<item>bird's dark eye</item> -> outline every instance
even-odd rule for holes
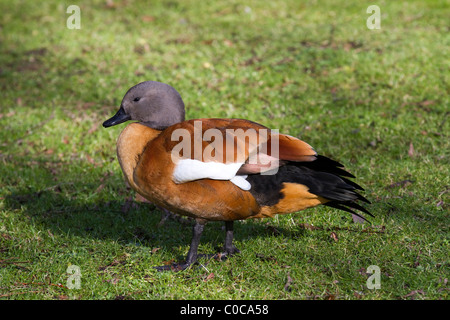
[[[133,101],[138,102],[140,99],[140,97],[136,97],[136,99],[135,97]]]

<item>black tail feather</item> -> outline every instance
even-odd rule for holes
[[[261,206],[269,206],[274,205],[280,201],[284,196],[281,192],[284,183],[294,183],[303,185],[307,187],[309,192],[328,200],[324,205],[349,212],[367,221],[368,220],[353,210],[358,210],[362,213],[373,216],[370,212],[354,201],[361,201],[370,204],[370,201],[356,191],[365,189],[347,178],[354,178],[354,176],[343,169],[343,165],[338,162],[323,156],[317,156],[316,160],[309,162],[300,162],[290,161],[281,166],[276,174],[272,175],[261,175],[257,174],[249,175],[247,179],[252,186],[250,191]]]
[[[359,210],[365,213],[366,214],[371,215],[369,216],[374,217],[374,215],[370,213],[367,209],[355,202],[351,202],[343,204],[346,205],[351,208]]]
[[[364,191],[364,187],[363,189],[361,186],[354,182],[346,178],[342,177],[341,178],[345,183],[350,185],[356,189],[363,191]]]
[[[353,210],[344,206],[342,203],[339,203],[331,201],[332,202],[325,203],[324,205],[326,206],[333,207],[333,208],[348,212],[355,215],[360,218],[367,222],[369,221],[363,216],[359,214]],[[373,215],[364,208],[359,206],[359,207],[363,209],[362,211],[365,213],[366,213],[373,217]],[[345,205],[349,206],[351,205],[347,203]],[[353,205],[355,204],[354,202]]]
[[[343,169],[343,165],[338,162],[323,156],[318,155],[316,161],[308,162],[294,163],[298,168],[307,168],[313,170],[310,172],[303,172],[311,176],[310,179],[301,178],[304,184],[309,187],[309,191],[330,200],[324,205],[349,212],[365,220],[367,220],[352,209],[358,210],[373,217],[369,211],[354,201],[358,200],[370,204],[370,201],[356,191],[358,190],[365,191],[362,187],[346,177],[354,178],[354,176]]]
[[[356,192],[355,193],[359,200],[360,200],[368,204],[372,204],[371,203],[368,199]]]
[[[301,162],[301,165],[318,171],[323,171],[345,177],[355,178],[356,177],[352,174],[343,169],[344,167],[342,164],[336,161],[331,159],[324,156],[318,155],[316,160],[311,162]]]

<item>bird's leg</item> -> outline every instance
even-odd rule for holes
[[[233,245],[233,228],[234,222],[232,221],[227,221],[225,222],[226,234],[224,248],[224,253],[229,256],[231,256],[236,253],[237,253],[241,252]]]
[[[201,235],[203,231],[205,222],[201,221],[196,221],[193,227],[193,234],[191,243],[190,248],[187,255],[185,263],[169,265],[165,266],[157,267],[155,268],[159,271],[168,271],[166,270],[179,271],[184,270],[197,261],[198,252],[198,248],[200,241]]]
[[[203,231],[204,227],[204,223],[200,223],[196,221],[193,227],[193,234],[191,242],[191,245],[187,255],[186,261],[186,265],[188,266],[196,262],[198,254],[198,248],[200,241],[201,235]]]

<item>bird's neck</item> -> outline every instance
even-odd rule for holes
[[[158,130],[163,130],[171,126],[184,121],[185,119],[185,113],[184,108],[179,107],[175,110],[167,110],[163,112],[157,112],[153,115],[147,119],[142,120],[144,121],[138,122],[150,128]]]
[[[123,130],[118,139],[117,144],[117,154],[120,165],[127,181],[131,187],[137,191],[139,189],[134,182],[133,177],[134,170],[138,163],[141,155],[145,149],[146,145],[160,134],[161,131],[151,128],[140,123],[131,123]]]

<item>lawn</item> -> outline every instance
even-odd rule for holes
[[[359,1],[171,1],[104,0],[100,1],[0,1],[0,299],[356,299],[449,299],[449,194],[449,18],[450,7],[447,1],[379,1],[381,29],[368,29],[366,8],[372,4]],[[250,119],[308,142],[320,153],[340,161],[355,175],[373,204],[365,206],[376,216],[364,224],[353,222],[351,215],[328,207],[320,207],[271,219],[242,221],[235,224],[235,244],[242,252],[225,261],[201,259],[201,263],[182,272],[158,272],[153,267],[182,259],[190,249],[191,221],[170,219],[161,222],[162,213],[151,204],[136,201],[134,192],[125,185],[115,152],[116,139],[125,125],[104,129],[100,124],[114,114],[128,88],[144,80],[164,81],[177,89],[185,101],[187,118],[226,117]],[[199,249],[200,253],[217,253],[225,237],[222,223],[211,223],[206,226]],[[79,5],[81,30],[67,28],[68,6]],[[370,265],[379,267],[379,288],[371,288]]]

